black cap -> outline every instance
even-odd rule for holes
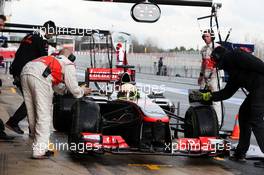
[[[1,18],[4,22],[5,21],[7,20],[5,15],[1,14],[0,16],[0,20]]]
[[[219,62],[220,61],[222,56],[227,52],[227,49],[223,48],[225,47],[219,46],[217,47],[213,50],[211,54],[211,58],[216,62]]]
[[[46,22],[43,24],[43,25],[45,32],[49,34],[53,34],[56,33],[56,26],[54,22],[50,20]]]

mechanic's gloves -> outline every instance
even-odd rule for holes
[[[192,91],[189,95],[189,100],[191,103],[194,102],[199,102],[203,103],[203,102],[207,104],[208,102],[211,103],[212,101],[212,96],[211,92],[203,92],[205,93],[196,90],[194,91]]]
[[[201,93],[202,99],[202,100],[206,102],[211,101],[212,97],[212,96],[211,92],[207,92],[205,93]]]

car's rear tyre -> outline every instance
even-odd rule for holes
[[[211,136],[213,137],[217,137],[219,133],[217,116],[215,110],[210,106],[199,106],[195,107],[190,107],[187,111],[185,115],[184,134],[186,138],[196,138],[204,136],[207,137]]]

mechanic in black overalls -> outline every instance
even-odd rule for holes
[[[0,140],[11,140],[15,138],[10,136],[9,136],[5,133],[5,129],[4,124],[1,118],[0,119]],[[4,29],[5,24],[6,20],[6,16],[2,14],[0,14],[0,31]],[[0,49],[2,47],[4,47],[6,46],[7,48],[7,43],[3,42],[5,43],[1,43],[0,45]],[[2,85],[2,81],[0,78],[0,88]],[[1,91],[0,89],[0,93],[1,95]]]
[[[159,61],[158,62],[158,75],[163,75],[162,67],[163,65],[163,57],[160,57]]]
[[[33,60],[42,56],[47,56],[48,54],[48,48],[49,48],[47,39],[50,39],[54,35],[56,31],[56,27],[54,22],[52,21],[49,21],[45,22],[42,28],[32,33],[25,36],[21,42],[21,43],[16,53],[15,58],[10,68],[10,73],[13,75],[14,79],[14,84],[20,89],[21,93],[22,91],[20,80],[20,75],[23,68],[28,62]],[[22,120],[27,116],[27,112],[25,104],[25,102],[23,102],[12,117],[10,117],[6,124],[7,127],[15,132],[19,134],[23,134],[24,132],[20,128],[18,124],[21,120]]]
[[[237,49],[233,51],[229,51],[222,47],[217,47],[211,54],[212,59],[216,62],[218,69],[222,69],[227,72],[229,76],[228,81],[224,89],[217,92],[210,93],[201,93],[201,96],[204,101],[212,100],[213,101],[218,101],[225,100],[229,98],[240,88],[244,88],[248,91],[248,95],[240,107],[239,113],[240,139],[237,147],[236,147],[234,155],[230,157],[231,160],[240,161],[245,161],[245,155],[249,148],[250,144],[251,131],[253,131],[260,149],[264,154],[264,63],[258,58],[251,54],[241,50]],[[256,162],[255,166],[264,168],[264,162],[262,161],[260,162]]]

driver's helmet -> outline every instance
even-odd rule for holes
[[[131,85],[131,76],[126,72],[118,75],[118,80],[114,83],[119,86],[118,87],[118,88],[122,86],[121,85],[130,83]]]
[[[124,84],[120,87],[120,90],[117,95],[118,99],[127,100],[135,100],[139,98],[139,93],[136,86],[132,84],[128,83]]]

